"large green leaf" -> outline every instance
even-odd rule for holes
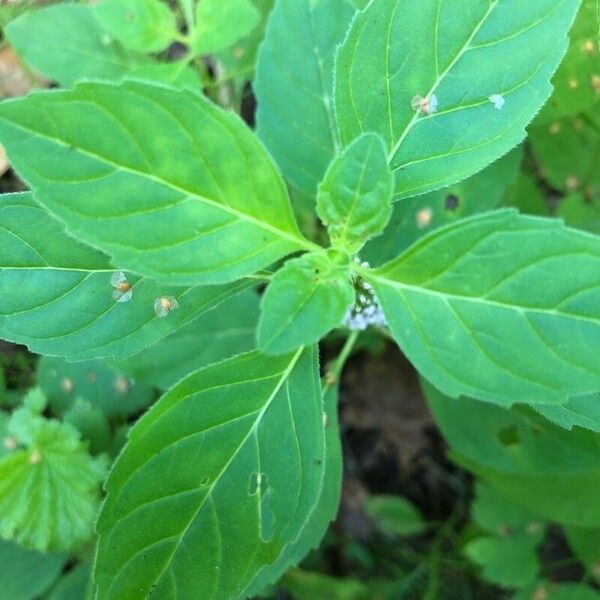
[[[81,4],[65,3],[38,10],[30,10],[6,26],[6,36],[17,52],[28,65],[46,77],[68,87],[84,77],[92,79],[118,79],[137,67],[151,63],[150,58],[128,51],[112,38],[96,19],[92,7]]]
[[[378,269],[363,274],[373,285],[395,339],[420,372],[440,389],[452,396],[467,395],[505,405],[516,402],[563,403],[571,396],[593,392],[600,388],[600,238],[566,228],[560,221],[521,216],[516,211],[504,210],[475,217],[441,229],[420,241],[400,257]]]
[[[310,349],[274,359],[253,352],[201,370],[181,382],[145,415],[132,430],[130,441],[113,469],[107,485],[108,496],[98,523],[100,538],[95,574],[99,600],[113,598],[121,600],[153,596],[163,599],[198,596],[206,599],[245,598],[250,584],[262,569],[275,562],[288,545],[298,538],[318,499],[324,481],[325,433],[316,349]]]
[[[292,351],[302,345],[316,343],[332,329],[341,324],[348,309],[355,303],[355,291],[349,275],[348,257],[343,257],[340,265],[326,254],[307,254],[287,262],[285,266],[275,274],[262,299],[261,306],[261,315],[257,334],[258,348],[269,354],[280,354]]]
[[[600,507],[596,499],[600,481],[600,439],[597,434],[582,430],[566,431],[535,415],[534,411],[507,409],[468,398],[453,399],[445,396],[427,383],[423,388],[429,405],[440,428],[451,449],[451,456],[458,462],[493,485],[505,497],[543,519],[582,527],[598,527],[600,523]]]
[[[287,178],[296,187],[314,199],[318,184],[339,147],[339,143],[333,106],[333,67],[335,50],[343,40],[355,10],[346,0],[277,0],[268,25],[265,40],[259,52],[255,90],[258,101],[257,123],[259,136],[264,142]]]
[[[140,353],[116,364],[117,368],[133,376],[138,380],[150,383],[164,390],[169,388],[185,376],[203,367],[255,348],[255,335],[259,314],[259,298],[255,290],[247,290],[225,301],[184,327]]]
[[[45,554],[23,548],[15,543],[0,540],[0,563],[2,567],[0,571],[0,600],[33,600],[49,588],[59,575],[67,561],[67,556],[62,554]]]
[[[382,140],[377,134],[364,134],[358,138],[337,157],[332,162],[319,186],[317,201],[317,212],[322,222],[327,226],[332,245],[336,248],[349,254],[355,254],[370,238],[382,233],[390,218],[392,211],[391,204],[394,182],[386,158],[386,151]]]
[[[99,505],[100,486],[106,474],[107,462],[103,456],[93,459],[88,453],[76,429],[68,424],[43,418],[41,414],[45,407],[45,398],[38,390],[29,394],[23,406],[14,412],[8,428],[14,448],[9,454],[0,460],[0,535],[5,539],[14,540],[26,547],[42,551],[73,549],[88,541],[91,536]]]
[[[520,0],[424,0],[379,0],[371,3],[356,19],[337,57],[335,100],[339,128],[343,144],[347,144],[364,131],[377,131],[385,139],[392,168],[396,176],[396,198],[405,198],[439,188],[471,175],[507,152],[525,137],[525,128],[551,93],[549,81],[566,49],[567,34],[580,0],[546,0],[524,3]]]
[[[34,352],[68,357],[77,361],[101,357],[125,358],[142,350],[177,330],[247,285],[238,284],[215,287],[178,287],[166,286],[150,279],[129,275],[133,293],[130,302],[115,302],[111,280],[114,269],[104,255],[66,235],[62,224],[34,201],[30,194],[4,195],[0,201],[0,284],[3,300],[0,310],[0,338],[27,345]],[[154,309],[155,299],[163,296],[172,296],[178,299],[179,309],[160,319]]]
[[[94,14],[106,31],[125,46],[139,52],[156,52],[166,49],[178,35],[178,31],[175,16],[168,6],[160,0],[102,0],[94,9]]]
[[[189,91],[131,81],[120,85],[104,83],[81,83],[72,91],[45,92],[0,104],[0,141],[5,145],[12,164],[33,189],[38,200],[66,222],[69,231],[111,254],[120,266],[174,285],[221,283],[232,281],[261,269],[294,250],[313,247],[297,230],[284,182],[258,140],[236,115],[222,111],[199,94]]]
[[[551,422],[563,428],[571,430],[575,427],[579,427],[600,433],[600,394],[595,393],[571,398],[565,403],[560,405],[550,404],[536,404],[533,408]]]

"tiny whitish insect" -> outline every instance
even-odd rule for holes
[[[493,104],[495,109],[500,110],[502,109],[505,103],[505,98],[500,94],[494,94],[489,96],[489,101]]]
[[[113,288],[112,298],[119,303],[124,303],[130,301],[132,297],[133,291],[132,285],[128,282],[127,278],[123,272],[114,272],[111,277],[111,284]]]
[[[418,95],[413,98],[411,102],[411,106],[415,111],[424,113],[426,115],[430,115],[437,112],[438,106],[438,100],[436,95],[432,93],[432,95],[424,98]]]
[[[154,308],[156,315],[160,318],[164,318],[168,316],[170,312],[179,308],[179,304],[177,300],[173,297],[161,297],[156,299],[154,304]]]

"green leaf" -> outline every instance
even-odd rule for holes
[[[533,584],[519,591],[513,600],[537,600],[536,596],[545,600],[600,600],[600,593],[589,587],[583,584],[557,584],[553,581]]]
[[[567,35],[580,0],[546,0],[525,4],[520,0],[463,0],[416,2],[412,0],[380,0],[371,3],[357,17],[337,57],[335,103],[342,144],[347,145],[363,131],[379,132],[387,143],[389,161],[396,178],[395,198],[405,198],[443,187],[475,173],[504,154],[524,139],[526,126],[551,94],[550,80],[566,49]]]
[[[126,418],[138,413],[152,402],[156,394],[150,386],[129,379],[103,361],[80,362],[72,363],[60,358],[45,356],[39,361],[37,377],[39,385],[47,397],[52,411],[58,416],[62,416],[73,407],[78,398],[82,398],[101,411],[109,418]]]
[[[352,254],[359,251],[368,239],[382,233],[390,218],[392,210],[391,205],[394,184],[394,180],[387,163],[385,147],[381,138],[375,134],[364,134],[356,140],[341,154],[334,159],[319,187],[317,201],[317,212],[322,222],[327,226],[332,245],[339,250]]]
[[[589,529],[574,527],[566,527],[564,531],[568,541],[569,545],[575,554],[581,561],[589,571],[592,576],[600,581],[600,528],[594,529]]]
[[[520,215],[511,209],[467,219],[427,236],[398,258],[378,269],[362,274],[374,287],[393,336],[409,359],[428,380],[450,396],[467,395],[507,406],[517,401],[531,403],[563,403],[573,396],[600,390],[600,364],[597,359],[600,347],[600,238],[565,228],[561,222]]]
[[[0,534],[3,538],[16,541],[26,547],[42,551],[73,549],[90,539],[99,505],[100,485],[104,479],[107,467],[105,456],[93,460],[81,442],[78,431],[70,425],[47,419],[39,415],[44,408],[45,399],[38,395],[27,398],[23,407],[14,412],[9,425],[9,433],[15,441],[15,449],[0,461]]]
[[[569,48],[552,82],[555,89],[550,99],[537,118],[535,122],[545,122],[571,116],[590,109],[597,103],[600,84],[598,79],[600,54],[597,42],[598,32],[598,22],[596,17],[597,7],[597,0],[583,0],[576,19],[570,33],[570,41]]]
[[[600,118],[597,111],[534,127],[530,131],[530,143],[545,180],[554,188],[566,194],[579,193],[589,202],[596,202],[596,212],[600,203]]]
[[[470,559],[483,567],[483,578],[492,583],[509,588],[520,587],[534,581],[540,568],[536,553],[536,547],[540,540],[530,537],[525,532],[507,537],[482,537],[468,543],[464,551]]]
[[[151,63],[149,58],[125,50],[120,44],[116,43],[95,18],[92,6],[77,4],[65,3],[37,10],[30,10],[9,24],[5,30],[7,38],[25,63],[46,77],[55,80],[63,86],[70,87],[83,78],[117,80],[137,67]]]
[[[95,572],[99,600],[110,598],[145,597],[150,593],[163,599],[195,596],[210,599],[246,597],[247,588],[261,569],[267,569],[300,534],[317,501],[322,484],[325,443],[317,356],[315,348],[276,358],[250,353],[207,368],[183,380],[144,416],[132,430],[130,441],[115,465],[107,484],[108,496],[98,523],[100,539]]]
[[[39,552],[26,549],[12,542],[0,540],[0,563],[2,567],[0,571],[0,600],[34,600],[47,590],[58,577],[67,561],[67,557],[62,554],[43,554]]]
[[[197,26],[192,44],[194,49],[201,54],[206,54],[219,52],[231,47],[239,40],[250,33],[259,24],[261,15],[250,0],[230,0],[226,2],[222,0],[202,0],[197,6],[196,14]]]
[[[247,287],[249,283],[212,287],[173,287],[128,274],[132,294],[130,302],[116,302],[113,296],[114,290],[111,280],[115,271],[105,256],[67,235],[61,222],[38,205],[29,194],[3,195],[0,204],[0,289],[7,290],[0,311],[0,338],[27,345],[34,352],[66,356],[77,361],[101,357],[125,358],[142,350],[187,324],[228,297]],[[154,308],[155,300],[164,296],[177,298],[180,307],[165,318],[158,318]]]
[[[484,479],[512,502],[521,506],[543,519],[576,526],[600,527],[600,507],[596,500],[596,491],[600,485],[600,451],[597,434],[583,430],[564,431],[529,410],[510,410],[468,398],[450,399],[428,384],[422,386],[430,408],[451,450],[451,456],[459,463]]]
[[[88,444],[89,450],[92,455],[97,455],[103,452],[110,452],[112,443],[112,437],[110,425],[105,414],[86,400],[78,398],[68,410],[64,414],[64,422],[70,424],[80,432],[82,440]]]
[[[550,216],[550,208],[545,196],[544,192],[538,183],[534,174],[527,171],[522,171],[506,193],[505,202],[505,206],[517,208],[519,212],[536,216]]]
[[[178,30],[175,15],[168,6],[159,0],[103,0],[98,4],[94,6],[94,13],[103,28],[126,47],[139,52],[146,53],[162,51],[168,47],[178,35]]]
[[[281,354],[295,349],[304,344],[316,343],[331,330],[341,324],[346,313],[354,302],[355,296],[354,287],[350,280],[347,255],[339,257],[322,254],[307,254],[295,259],[289,260],[274,276],[261,300],[261,317],[259,323],[257,338],[259,349],[270,354]]]
[[[62,576],[57,584],[44,600],[92,600],[92,588],[93,588],[91,575],[92,567],[90,562],[83,562],[74,567],[71,571]]]
[[[269,22],[264,42],[259,52],[256,81],[254,87],[258,99],[257,128],[258,134],[274,157],[285,176],[295,187],[314,199],[320,180],[340,147],[333,107],[333,72],[334,56],[338,45],[343,41],[355,10],[346,0],[278,0]]]
[[[332,387],[324,394],[324,409],[325,443],[326,449],[322,480],[318,499],[297,540],[293,543],[287,546],[277,561],[266,570],[261,571],[253,581],[247,592],[250,597],[260,592],[265,586],[276,582],[293,566],[298,564],[309,552],[320,544],[330,524],[336,517],[339,508],[342,484],[342,453],[338,413],[338,401],[339,395],[337,387]]]
[[[563,219],[568,226],[587,231],[600,235],[600,186],[597,186],[594,199],[590,199],[580,194],[571,194],[559,203],[556,215]]]
[[[119,369],[129,374],[138,380],[152,384],[164,390],[168,389],[185,376],[200,368],[255,348],[255,335],[259,312],[259,298],[254,290],[248,290],[225,301],[220,305],[146,350],[114,365]]]
[[[120,266],[174,285],[225,283],[255,272],[294,250],[315,247],[299,234],[283,181],[264,149],[238,116],[215,107],[199,93],[127,81],[121,85],[102,83],[81,83],[74,90],[42,93],[0,104],[0,141],[5,145],[12,164],[33,189],[37,200],[66,222],[70,232],[109,253]]]
[[[596,432],[600,434],[600,394],[588,394],[588,395],[571,398],[565,403],[560,405],[544,404],[536,404],[533,408],[547,419],[560,427],[571,430],[576,426]]]
[[[423,532],[426,527],[426,525],[418,509],[409,501],[403,497],[380,495],[378,496],[371,496],[367,501],[365,507],[368,515],[373,519],[380,530],[388,534],[395,536],[408,536],[417,534]]]
[[[336,578],[319,573],[304,571],[300,569],[294,569],[287,573],[281,583],[285,590],[289,592],[294,600],[368,600],[372,598],[373,587],[369,585],[348,577]]]
[[[452,223],[463,218],[491,210],[499,206],[508,187],[517,175],[523,153],[520,147],[480,172],[452,186],[395,203],[390,223],[383,234],[368,243],[361,253],[361,257],[372,265],[380,265],[394,258],[407,249],[420,238],[444,225]]]

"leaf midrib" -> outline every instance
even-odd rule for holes
[[[320,251],[321,247],[302,237],[284,231],[272,225],[240,211],[226,204],[217,202],[194,191],[186,189],[172,182],[166,181],[152,174],[130,167],[121,165],[89,150],[79,147],[74,151],[120,171],[125,172],[140,178],[149,180],[169,189],[173,190],[190,198],[194,198],[207,205],[232,215],[241,221],[245,221],[265,230],[282,239],[292,242],[302,248],[312,251]],[[41,133],[31,128],[4,118],[0,119],[11,126],[26,132],[35,137],[43,139],[65,148],[70,148],[68,144],[59,139],[49,135]],[[39,190],[41,186],[32,186]],[[52,178],[47,180],[52,182]]]

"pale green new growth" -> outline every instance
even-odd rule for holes
[[[300,535],[320,496],[324,478],[325,432],[316,348],[273,359],[253,352],[204,369],[184,380],[160,400],[133,428],[128,446],[115,465],[107,484],[108,496],[98,523],[100,539],[95,576],[99,587],[98,600],[146,597],[150,593],[165,600],[195,596],[210,600],[246,597],[248,586],[262,569],[267,570]]]
[[[95,15],[106,31],[125,46],[139,52],[156,52],[166,49],[178,35],[177,25],[175,15],[162,0],[101,0],[98,5],[94,6]]]
[[[395,198],[409,197],[445,186],[473,174],[504,154],[524,138],[526,126],[551,94],[549,81],[565,51],[567,43],[566,33],[578,8],[579,0],[542,0],[536,3],[517,0],[453,0],[417,2],[413,0],[376,0],[358,15],[337,57],[335,103],[342,144],[348,144],[362,132],[373,131],[380,133],[386,142],[390,164],[396,177]],[[500,108],[491,99],[501,97],[505,104]]]
[[[570,396],[597,391],[600,383],[600,239],[565,227],[561,222],[523,216],[509,210],[482,215],[442,229],[425,238],[395,260],[365,276],[374,287],[394,337],[410,360],[428,380],[450,396],[466,395],[505,405],[519,401],[535,403],[565,403]]]
[[[269,354],[281,354],[293,350],[301,345],[315,343],[342,322],[344,316],[350,306],[354,304],[355,292],[349,276],[348,257],[324,254],[310,254],[288,261],[284,267],[278,271],[264,294],[261,305],[261,316],[258,328],[258,348]]]
[[[386,150],[382,139],[376,134],[363,134],[334,159],[318,189],[317,204],[316,210],[322,222],[327,226],[332,245],[339,250],[352,254],[357,253],[369,239],[381,233],[389,221],[392,212],[391,201],[394,188],[394,179],[386,161]]]
[[[92,459],[81,442],[79,434],[73,426],[44,418],[40,414],[45,407],[45,399],[40,392],[33,392],[25,401],[25,405],[14,412],[8,427],[8,433],[15,442],[15,448],[0,460],[0,535],[5,539],[13,539],[23,546],[41,551],[73,549],[88,540],[98,511],[100,486],[105,476],[107,465],[104,457]]]
[[[219,52],[231,47],[239,40],[251,32],[258,24],[260,20],[260,14],[250,0],[203,0],[197,4],[195,35],[192,44],[195,51],[204,54]]]

